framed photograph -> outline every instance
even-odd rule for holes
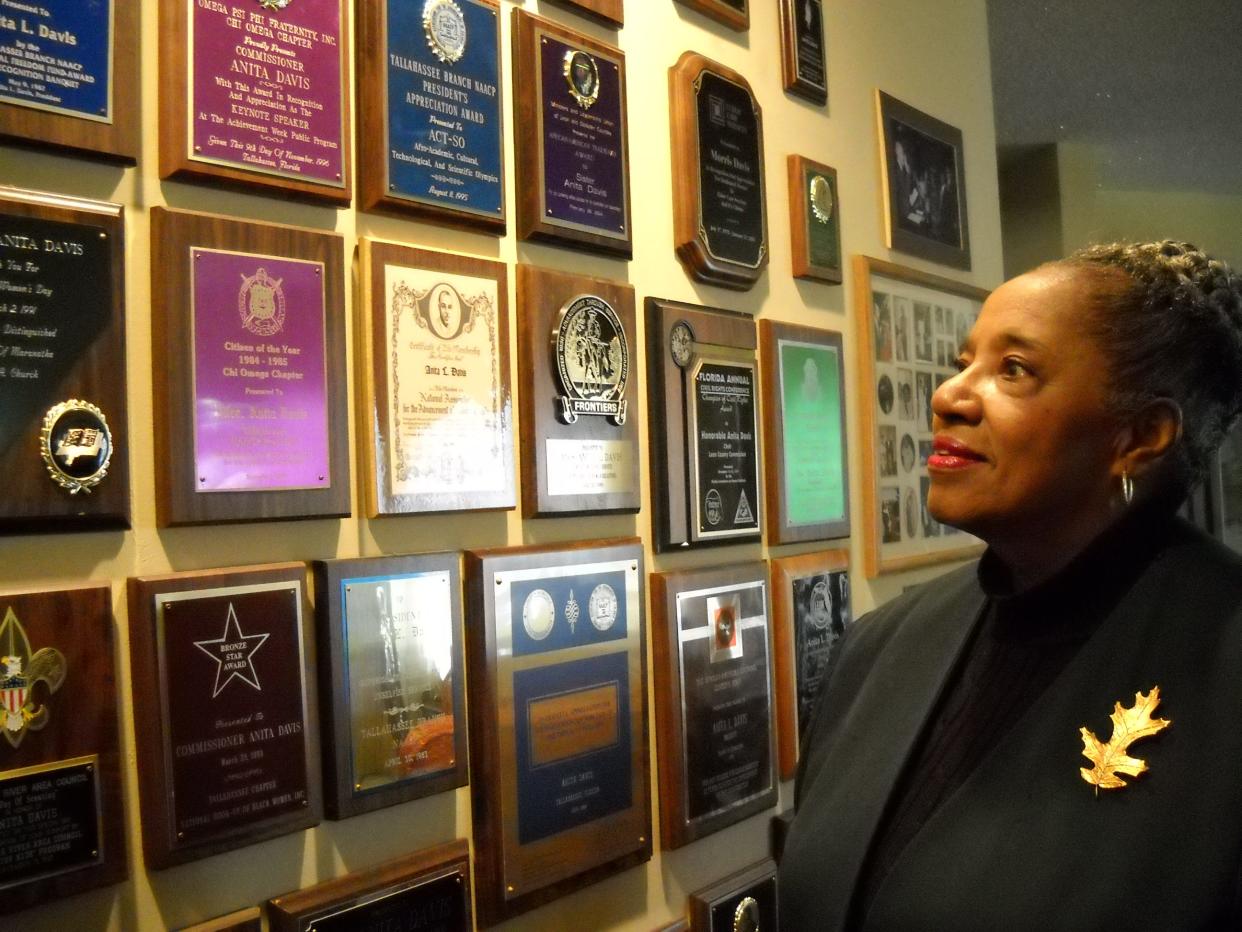
[[[490,926],[650,859],[652,852],[642,545],[636,538],[540,548],[518,548],[467,553],[468,613],[473,630],[468,640],[470,741],[477,907],[481,926]]]
[[[796,774],[799,747],[820,693],[836,644],[852,622],[848,550],[827,550],[771,560],[774,650],[780,769],[782,779],[792,779]]]
[[[777,802],[776,749],[766,564],[762,562],[653,574],[653,639],[662,844],[666,848],[678,848],[774,806]]]
[[[744,31],[749,29],[749,0],[677,0],[683,5],[700,13],[737,31]]]
[[[702,890],[692,893],[688,900],[692,932],[758,932],[779,927],[779,919],[776,863],[764,860],[727,877]]]
[[[837,174],[834,168],[791,153],[787,158],[790,205],[793,277],[838,284],[842,283],[842,262]]]
[[[863,418],[860,435],[866,439],[863,450],[864,555],[867,577],[977,555],[984,547],[976,538],[936,521],[925,508],[930,481],[926,465],[932,442],[931,395],[940,384],[954,375],[958,347],[964,342],[989,292],[977,287],[860,254],[854,257],[855,315],[860,351],[856,377]]]
[[[765,459],[766,527],[769,544],[780,544],[850,536],[848,462],[846,435],[843,342],[841,333],[763,319],[759,321]]]
[[[782,72],[785,90],[819,105],[825,105],[828,99],[826,49],[823,18],[823,0],[780,0]]]
[[[359,356],[356,397],[359,462],[364,474],[364,496],[368,516],[516,508],[512,396],[510,386],[508,288],[504,263],[362,238],[359,248],[360,310],[356,315]]]
[[[548,0],[553,4],[570,10],[597,21],[609,27],[620,28],[624,26],[624,19],[623,0]]]
[[[877,89],[876,96],[885,207],[887,246],[914,256],[965,270],[971,269],[963,137],[961,131],[900,101]]]

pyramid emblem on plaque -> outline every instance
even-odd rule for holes
[[[46,705],[37,705],[33,699],[33,687],[42,680],[52,694],[63,684],[67,667],[63,654],[55,648],[45,647],[32,654],[27,634],[10,606],[0,626],[0,647],[4,652],[0,659],[4,669],[0,677],[0,696],[3,702],[3,736],[14,749],[20,745],[27,731],[42,729],[48,721],[49,712]]]
[[[739,500],[734,519],[734,524],[745,524],[754,522],[755,518],[744,489],[740,495]]]

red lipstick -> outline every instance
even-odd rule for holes
[[[928,457],[927,464],[930,470],[952,470],[965,468],[986,461],[983,455],[975,451],[965,444],[947,435],[939,434],[933,438],[933,453]]]

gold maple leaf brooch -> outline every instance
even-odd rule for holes
[[[1107,743],[1103,743],[1086,727],[1080,727],[1084,748],[1082,754],[1095,764],[1091,769],[1081,768],[1079,772],[1085,781],[1095,786],[1097,796],[1100,788],[1113,789],[1128,786],[1119,774],[1136,777],[1148,769],[1144,760],[1128,756],[1129,746],[1136,740],[1156,734],[1170,725],[1172,721],[1165,719],[1152,719],[1152,713],[1160,703],[1159,686],[1154,686],[1147,695],[1136,692],[1134,705],[1129,708],[1123,707],[1120,701],[1116,702],[1110,718],[1112,722],[1112,735]]]

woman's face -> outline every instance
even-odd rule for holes
[[[1119,426],[1105,405],[1106,358],[1085,332],[1083,317],[1087,311],[1092,281],[1083,272],[1054,267],[1023,275],[1004,284],[989,297],[957,358],[959,373],[941,385],[932,397],[934,448],[927,464],[931,481],[927,508],[939,521],[966,529],[991,542],[1013,535],[1049,534],[1058,538],[1071,527],[1107,520],[1116,483],[1111,470],[1119,448]]]

